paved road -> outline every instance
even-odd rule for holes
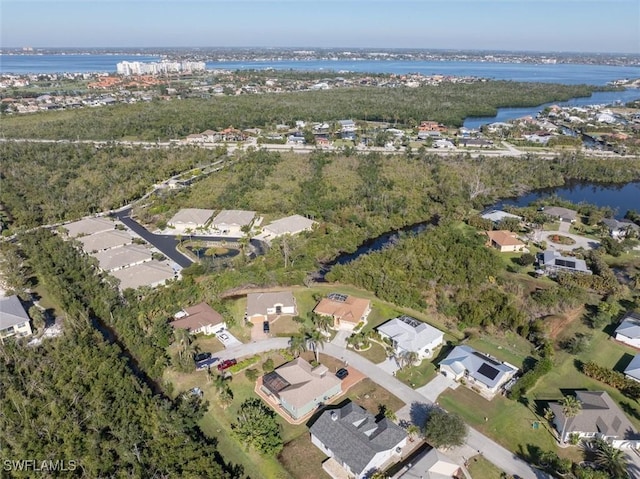
[[[425,396],[401,382],[391,375],[381,370],[378,366],[356,353],[327,342],[321,349],[321,352],[335,358],[340,359],[361,372],[373,381],[401,399],[407,404],[410,417],[423,413],[433,404]],[[546,479],[550,477],[545,473],[536,469],[506,449],[474,429],[470,427],[467,439],[467,445],[475,451],[480,451],[485,458],[507,473],[519,476],[524,479]],[[275,349],[283,349],[288,347],[288,338],[272,338],[268,340],[250,343],[217,353],[221,360],[262,353]]]

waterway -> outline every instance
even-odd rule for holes
[[[619,79],[640,77],[640,68],[631,66],[564,64],[503,63],[471,61],[433,61],[341,60],[337,61],[327,60],[277,60],[265,61],[207,62],[207,69],[242,70],[252,69],[259,70],[287,70],[321,72],[345,72],[398,74],[419,73],[425,75],[466,76],[502,80],[572,84],[604,85],[608,82]],[[137,55],[114,54],[86,55],[59,54],[55,55],[0,55],[0,73],[24,74],[28,73],[97,72],[115,72],[117,63],[123,61],[140,61],[144,62],[159,61],[160,57]]]
[[[583,97],[575,98],[562,102],[552,102],[532,107],[512,108],[499,108],[497,115],[484,117],[469,117],[464,120],[463,127],[470,129],[477,129],[484,125],[495,122],[504,122],[528,116],[535,117],[539,112],[552,105],[565,106],[576,106],[622,104],[636,100],[640,100],[640,89],[634,88],[617,91],[601,91],[595,92],[589,97]]]
[[[507,205],[522,207],[526,206],[535,201],[555,196],[561,199],[570,201],[575,204],[584,203],[592,204],[601,207],[607,207],[611,209],[617,219],[622,219],[628,210],[634,210],[640,213],[640,181],[636,181],[625,184],[600,184],[594,183],[572,182],[560,187],[537,190],[516,198],[504,199],[496,203],[492,208],[500,209]]]

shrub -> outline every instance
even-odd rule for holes
[[[265,373],[272,372],[274,369],[274,364],[273,359],[269,358],[262,364],[262,368]]]
[[[228,370],[232,373],[237,373],[250,366],[256,363],[260,360],[260,355],[254,355],[256,356],[249,357],[239,362],[235,365],[231,366]]]

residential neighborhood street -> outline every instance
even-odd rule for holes
[[[345,364],[358,370],[374,382],[404,401],[406,405],[397,414],[398,419],[408,421],[424,419],[426,413],[434,402],[419,392],[409,387],[368,360],[355,352],[328,342],[320,348],[320,352],[337,359],[341,359]],[[524,479],[545,479],[549,477],[545,472],[536,469],[506,449],[473,428],[469,428],[469,432],[466,444],[475,451],[482,454],[485,458],[507,473],[518,476]],[[280,337],[241,345],[217,353],[220,360],[243,357],[278,349],[288,348],[289,338]],[[426,385],[421,390],[425,391],[430,385]]]

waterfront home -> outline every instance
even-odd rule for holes
[[[565,416],[562,404],[558,402],[549,402],[549,408],[554,414],[553,423],[560,436],[564,431],[564,436],[560,438],[563,443],[569,441],[571,435],[576,435],[581,438],[590,439],[602,439],[615,448],[622,449],[636,448],[640,446],[640,436],[623,412],[605,391],[576,391],[575,395],[577,400],[581,403],[581,408],[576,416]]]
[[[613,218],[605,218],[602,222],[603,225],[607,227],[612,238],[618,239],[623,238],[629,235],[630,233],[635,232],[636,234],[640,233],[640,226],[628,220],[617,220]]]
[[[419,359],[429,358],[433,356],[435,349],[442,345],[444,340],[444,333],[428,324],[406,315],[403,315],[386,322],[377,327],[376,330],[382,338],[387,340],[391,343],[395,355],[399,357],[407,353],[416,353]]]
[[[316,222],[300,215],[294,215],[276,220],[263,227],[260,235],[256,236],[257,239],[263,239],[269,241],[275,238],[285,235],[294,235],[306,231],[311,231]]]
[[[490,399],[511,379],[515,376],[518,370],[515,366],[505,363],[465,345],[461,345],[454,348],[445,359],[440,362],[439,369],[445,376],[467,384],[473,389]]]
[[[260,389],[266,394],[268,398],[295,420],[299,419],[310,413],[333,397],[341,392],[341,381],[322,364],[312,367],[308,362],[301,358],[297,358],[266,374],[262,378]]]
[[[334,321],[333,328],[348,331],[353,331],[358,324],[364,325],[371,310],[371,305],[370,300],[356,297],[339,293],[331,293],[317,304],[313,311],[315,313],[324,316],[328,316],[332,317]]]
[[[503,219],[508,218],[512,218],[522,220],[522,217],[500,210],[496,209],[492,209],[484,212],[481,216],[481,218],[490,220],[495,224],[499,224]]]
[[[554,207],[548,207],[544,209],[544,213],[549,216],[560,219],[560,221],[574,223],[577,218],[577,211],[562,207],[552,206]]]
[[[325,410],[310,428],[311,442],[330,458],[323,463],[323,469],[328,472],[331,477],[344,477],[362,479],[371,475],[374,471],[383,469],[399,459],[403,448],[407,443],[408,437],[406,431],[385,417],[376,422],[375,417],[360,406],[351,401],[340,408],[336,409]]]

